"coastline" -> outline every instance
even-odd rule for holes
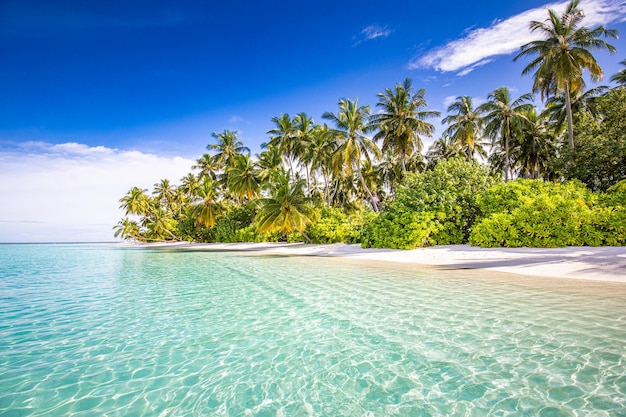
[[[146,248],[180,250],[251,252],[278,255],[335,257],[368,261],[376,261],[439,267],[450,269],[481,269],[535,277],[560,278],[619,283],[626,284],[626,247],[579,247],[557,248],[482,248],[465,245],[452,245],[438,246],[408,250],[380,249],[363,249],[357,244],[338,244],[238,243],[199,243],[177,242],[169,243],[132,244],[132,246]]]

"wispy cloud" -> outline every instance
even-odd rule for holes
[[[5,204],[0,205],[0,241],[95,241],[112,240],[112,227],[122,215],[118,200],[133,186],[149,189],[162,178],[167,178],[176,184],[192,167],[194,160],[178,157],[167,157],[136,151],[126,151],[99,146],[93,147],[78,143],[51,144],[43,142],[29,142],[8,151],[0,151],[0,197]]]
[[[353,42],[352,46],[356,46],[366,41],[372,40],[380,38],[385,38],[389,36],[393,31],[386,26],[381,26],[373,24],[375,25],[370,25],[361,30],[361,32],[357,35],[353,36]]]
[[[497,20],[490,27],[471,30],[463,37],[431,50],[425,54],[415,57],[409,64],[409,69],[430,68],[443,72],[450,72],[459,71],[457,75],[462,76],[467,74],[473,70],[492,61],[492,57],[511,54],[518,51],[521,45],[536,39],[537,34],[531,33],[528,26],[531,21],[544,21],[547,17],[547,8],[552,9],[560,13],[565,9],[567,2],[560,2],[529,10],[504,20]],[[580,7],[585,13],[584,23],[588,26],[605,25],[626,20],[626,3],[622,0],[581,0]]]

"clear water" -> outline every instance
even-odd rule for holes
[[[122,248],[110,245],[0,245],[0,416],[190,416],[194,415],[255,416],[486,416],[615,416],[626,415],[626,287],[612,284],[590,285],[565,280],[556,285],[519,285],[519,276],[470,277],[454,272],[403,269],[318,258],[246,256],[231,253],[169,252]]]

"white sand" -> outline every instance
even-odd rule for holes
[[[462,245],[438,246],[407,251],[387,249],[364,249],[357,245],[338,244],[328,245],[317,245],[270,243],[199,244],[187,243],[169,243],[167,244],[149,244],[144,246],[151,247],[194,250],[233,251],[251,251],[272,254],[334,257],[426,265],[465,269],[483,269],[534,276],[578,279],[626,283],[626,247],[575,247],[551,249],[525,248],[516,248],[508,249],[502,248],[486,249]]]

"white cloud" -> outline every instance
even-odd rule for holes
[[[100,146],[94,147],[76,143],[67,143],[55,145],[39,142],[29,142],[12,151],[0,151],[0,211],[0,242],[13,241],[109,241],[113,239],[112,227],[122,216],[118,200],[133,186],[149,189],[162,178],[167,178],[176,184],[192,167],[194,160],[178,157],[166,157],[134,151],[123,151]]]
[[[567,2],[548,4],[544,7],[532,9],[504,20],[495,21],[490,27],[471,30],[462,38],[450,42],[412,60],[409,64],[409,69],[430,68],[443,72],[460,71],[457,75],[462,76],[467,74],[474,69],[491,61],[490,57],[509,54],[519,51],[521,45],[536,39],[537,33],[530,33],[529,26],[530,21],[543,21],[547,19],[547,9],[553,9],[560,14],[565,8]],[[581,0],[580,7],[585,13],[584,25],[591,27],[598,25],[605,25],[626,20],[626,2],[619,0]]]
[[[386,26],[369,25],[362,30],[358,36],[353,36],[354,42],[352,46],[356,46],[365,41],[372,40],[379,38],[385,38],[389,36],[393,31]]]

